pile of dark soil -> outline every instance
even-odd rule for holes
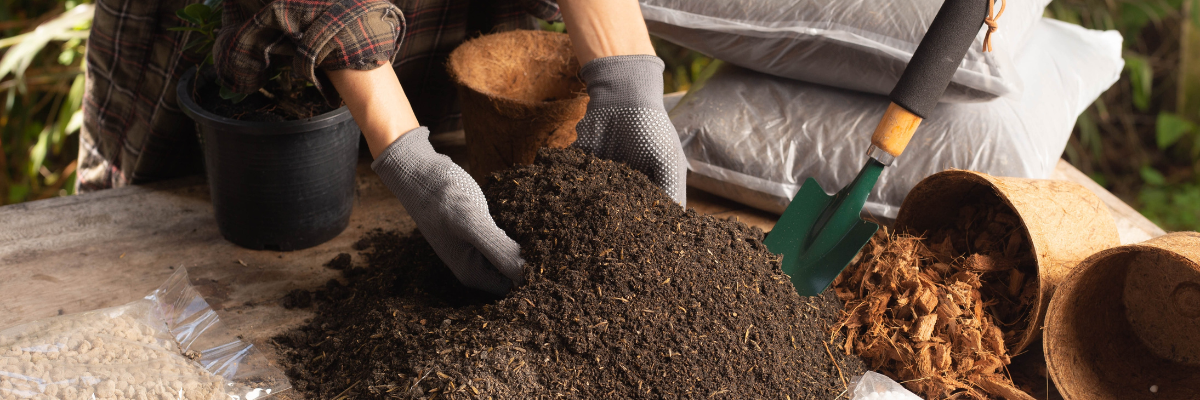
[[[313,301],[317,315],[306,325],[276,338],[295,388],[313,397],[388,398],[727,398],[834,399],[844,392],[849,379],[865,372],[862,361],[830,348],[828,342],[845,340],[831,336],[843,306],[833,293],[801,299],[762,242],[763,232],[740,223],[683,211],[640,173],[571,149],[540,151],[536,164],[495,174],[485,189],[496,222],[522,245],[528,283],[498,301],[459,285],[421,238],[377,231],[359,242],[366,259],[344,270],[346,284],[331,281],[322,291],[289,295],[293,305]]]
[[[921,238],[881,229],[864,248],[862,254],[832,285],[845,304],[847,313],[840,325],[845,332],[844,351],[860,356],[870,367],[900,382],[915,393],[929,399],[955,398],[978,399],[1033,399],[1025,392],[1033,389],[1027,385],[1015,385],[1005,369],[1013,361],[1009,350],[1028,327],[1030,309],[1037,303],[1037,265],[1028,239],[1019,220],[1009,208],[997,200],[961,209],[955,223]]]

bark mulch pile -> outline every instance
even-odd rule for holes
[[[363,253],[343,269],[344,283],[332,281],[322,290],[289,294],[289,305],[313,304],[316,315],[308,324],[275,338],[294,386],[306,395],[322,398],[591,398],[834,399],[843,394],[850,379],[865,372],[862,361],[836,349],[845,339],[834,336],[843,305],[831,291],[819,297],[801,298],[779,268],[778,259],[762,245],[763,232],[743,224],[684,211],[638,172],[570,149],[542,151],[534,165],[496,173],[484,187],[498,225],[522,245],[528,283],[498,301],[459,285],[420,236],[383,232],[371,233],[356,246]]]
[[[1007,399],[1033,399],[1014,385],[1005,368],[1012,362],[1009,350],[1028,326],[1027,315],[1037,300],[1036,260],[1019,220],[1006,206],[998,202],[961,209],[955,225],[921,238],[881,229],[865,248],[857,261],[834,282],[835,291],[845,303],[846,315],[840,326],[845,336],[840,346],[844,352],[858,355],[872,369],[889,376],[924,398]]]

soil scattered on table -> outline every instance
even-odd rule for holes
[[[954,226],[930,233],[928,240],[881,229],[864,248],[860,258],[834,282],[835,291],[845,303],[846,313],[841,325],[845,337],[841,350],[860,356],[870,367],[898,381],[923,398],[1033,399],[1013,384],[1005,369],[1011,362],[1009,348],[1018,342],[1029,324],[1029,312],[1037,300],[1036,260],[1019,219],[1006,206],[996,201],[961,210]]]
[[[345,270],[351,266],[352,258],[350,254],[346,253],[340,253],[331,260],[325,264],[325,267],[332,269],[339,270]]]
[[[810,298],[799,297],[774,256],[762,243],[763,233],[756,228],[683,210],[637,171],[572,150],[542,150],[535,165],[493,174],[485,190],[498,225],[523,246],[527,284],[498,300],[459,285],[421,237],[373,231],[355,246],[364,250],[365,267],[344,269],[345,283],[334,281],[313,294],[317,314],[308,324],[275,338],[295,387],[311,397],[390,398],[694,398],[737,399],[748,398],[835,399],[844,392],[851,378],[865,372],[862,362],[830,345],[845,339],[832,336],[843,306],[832,292]]]

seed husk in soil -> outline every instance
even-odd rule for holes
[[[637,171],[572,149],[542,150],[533,165],[493,174],[484,189],[497,224],[522,246],[527,283],[499,300],[461,286],[419,235],[374,231],[357,244],[366,260],[342,271],[346,277],[312,293],[315,317],[305,325],[275,338],[294,386],[308,396],[323,398],[587,398],[730,398],[833,399],[845,394],[849,380],[866,372],[861,361],[835,347],[845,340],[834,333],[843,306],[832,292],[802,299],[779,268],[778,258],[761,243],[763,232],[735,221],[722,220],[682,209]]]
[[[1019,220],[1011,210],[997,200],[961,209],[954,225],[930,233],[927,239],[881,229],[864,248],[860,256],[832,285],[845,304],[846,312],[840,326],[845,338],[841,346],[844,352],[858,355],[872,369],[889,376],[924,398],[1015,399],[1033,399],[1015,385],[1006,370],[1012,356],[1008,350],[1028,327],[1027,317],[1037,299],[1037,267],[1029,241]]]

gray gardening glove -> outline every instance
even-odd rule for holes
[[[523,284],[523,263],[518,244],[499,229],[490,215],[485,197],[476,182],[447,156],[437,153],[428,141],[429,133],[427,127],[419,127],[403,135],[385,149],[372,164],[372,168],[404,206],[436,253],[464,285],[500,295],[507,293],[514,284]]]
[[[599,58],[589,62],[581,68],[580,75],[586,83],[590,98],[585,116],[575,127],[579,137],[574,146],[592,153],[598,157],[624,163],[646,175],[680,205],[686,205],[686,175],[687,167],[680,140],[663,104],[663,60],[651,55],[629,55]]]

